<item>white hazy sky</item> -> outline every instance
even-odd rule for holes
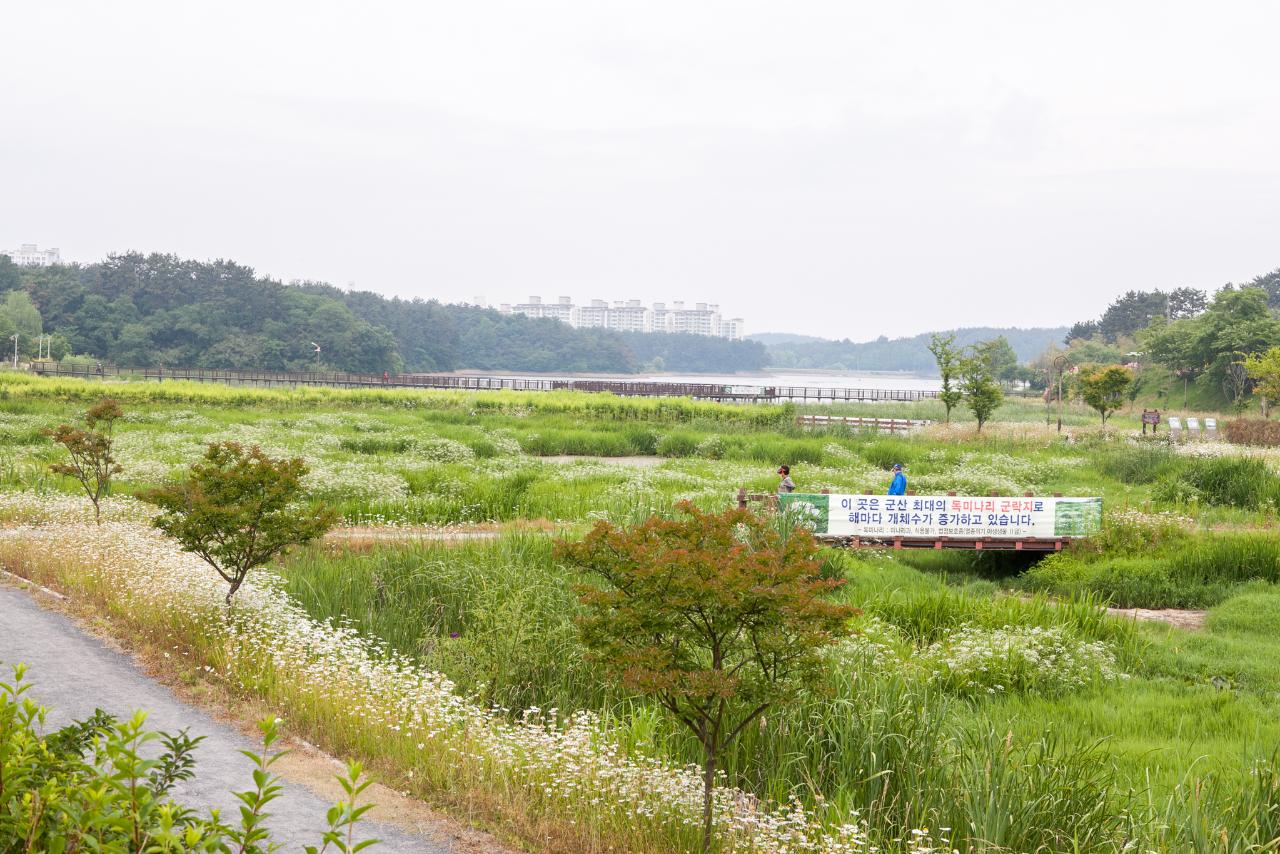
[[[787,331],[859,339],[964,325],[1056,325],[1095,315],[1125,288],[1218,287],[1280,266],[1280,2],[1121,2],[693,2],[587,0],[528,2],[76,2],[7,0],[0,24],[0,247],[38,241],[82,262],[130,249],[236,260],[281,279],[312,278],[407,297],[512,301],[531,295],[719,302],[753,331]]]

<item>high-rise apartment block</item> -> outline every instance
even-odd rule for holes
[[[655,303],[649,308],[638,300],[615,301],[611,304],[605,300],[595,299],[584,305],[574,305],[569,297],[560,297],[557,303],[544,303],[540,297],[532,295],[526,303],[502,304],[499,310],[505,313],[560,320],[576,328],[602,328],[622,331],[686,333],[721,337],[739,340],[745,336],[743,318],[724,318],[717,304],[697,303],[689,308],[681,301],[670,303]]]
[[[39,250],[36,244],[22,244],[18,249],[10,250],[0,249],[0,255],[7,255],[14,264],[25,266],[48,266],[61,262],[59,248],[54,248]]]

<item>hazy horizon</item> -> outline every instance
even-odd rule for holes
[[[0,81],[9,97],[0,148],[9,175],[0,216],[0,248],[34,242],[85,264],[127,250],[235,260],[279,280],[312,279],[405,298],[519,303],[529,295],[718,303],[752,332],[783,332],[862,341],[965,326],[1055,327],[1095,316],[1124,290],[1240,283],[1280,266],[1280,132],[1280,69],[1273,60],[1280,5],[1259,0],[1208,7],[1191,3],[982,4],[708,3],[369,5],[228,3],[212,6],[146,2],[25,4],[5,12],[13,37],[0,57]]]

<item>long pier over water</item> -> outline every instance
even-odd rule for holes
[[[722,384],[681,382],[637,381],[621,379],[575,379],[427,374],[401,374],[391,375],[317,371],[313,372],[250,371],[172,368],[133,368],[82,363],[35,362],[30,369],[40,375],[91,378],[117,377],[153,381],[177,380],[235,385],[284,386],[324,386],[373,389],[380,388],[541,391],[569,390],[591,392],[607,392],[622,396],[657,397],[686,397],[705,400],[756,403],[793,402],[810,403],[891,401],[904,402],[936,399],[939,393],[933,390]]]

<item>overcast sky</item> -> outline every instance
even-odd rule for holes
[[[0,19],[0,248],[35,241],[85,263],[126,249],[235,260],[282,280],[310,278],[408,297],[516,302],[530,295],[718,302],[752,331],[788,331],[859,340],[965,325],[1057,325],[1096,315],[1125,288],[1218,287],[1280,266],[1280,2],[805,2],[605,2],[172,2],[11,0]]]

